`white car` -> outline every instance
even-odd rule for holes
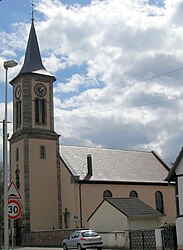
[[[83,250],[87,248],[95,248],[99,250],[101,250],[103,245],[103,242],[101,237],[98,233],[93,230],[79,230],[74,232],[71,235],[63,241],[62,245],[64,250],[74,249]]]

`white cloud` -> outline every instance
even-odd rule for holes
[[[45,68],[56,75],[57,81],[54,86],[55,102],[55,121],[56,131],[62,135],[62,142],[76,144],[92,144],[101,146],[151,150],[153,148],[169,160],[177,154],[182,144],[183,116],[181,115],[183,108],[183,101],[173,99],[182,98],[183,90],[182,84],[183,70],[174,70],[182,67],[183,51],[182,47],[183,41],[182,14],[183,0],[165,0],[162,6],[159,1],[158,6],[147,4],[151,1],[137,0],[108,0],[104,1],[94,0],[87,6],[65,6],[58,0],[42,0],[37,3],[36,9],[45,18],[35,22],[36,28]],[[4,58],[16,53],[21,63],[23,50],[28,32],[28,24],[15,24],[12,34],[1,33],[1,54]],[[0,67],[0,80],[2,80],[3,72]],[[170,73],[164,75],[165,71]],[[161,76],[152,78],[157,75]]]

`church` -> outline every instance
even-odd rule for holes
[[[23,198],[21,202],[23,209],[22,216],[19,223],[24,230],[28,231],[62,229],[69,228],[83,228],[88,227],[88,219],[96,208],[105,197],[112,197],[116,198],[129,197],[137,197],[158,211],[162,213],[161,224],[168,223],[175,223],[176,210],[175,205],[175,185],[165,180],[170,169],[155,151],[150,152],[112,149],[86,147],[68,146],[60,145],[59,141],[60,135],[55,132],[54,127],[54,118],[53,85],[56,80],[55,76],[49,73],[42,62],[33,18],[32,20],[30,31],[23,65],[19,73],[10,82],[13,88],[13,133],[10,139],[10,156],[11,178],[17,185]],[[170,206],[170,199],[172,202]]]

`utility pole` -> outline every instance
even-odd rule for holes
[[[4,178],[4,250],[9,250],[9,229],[8,210],[8,165],[7,167],[8,159],[8,143],[7,122],[7,115],[8,97],[8,69],[11,68],[15,67],[18,63],[14,60],[10,60],[8,61],[4,61],[4,64],[3,64],[5,71],[5,118],[3,121],[3,131],[4,137],[3,144],[4,142],[3,151],[3,160]]]
[[[3,168],[1,168],[0,173],[0,250],[2,250],[2,229],[3,213],[3,192],[4,194],[3,189]]]

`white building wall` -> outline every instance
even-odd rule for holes
[[[160,218],[136,218],[132,219],[127,217],[122,213],[115,208],[106,201],[105,200],[90,219],[89,222],[89,226],[90,228],[100,232],[122,231],[132,229],[152,229],[159,228],[160,224]]]
[[[155,233],[156,245],[156,250],[162,250],[163,249],[162,234],[161,230],[163,229],[155,229]]]
[[[90,228],[100,232],[113,231],[122,231],[128,229],[128,221],[127,217],[108,203],[109,202],[104,201],[100,207],[97,210],[94,215],[90,218],[89,225]]]
[[[100,233],[101,236],[103,240],[103,248],[120,249],[129,249],[130,247],[129,232],[127,231],[121,231],[114,232],[114,231],[112,232],[104,232]]]
[[[183,173],[183,158],[182,158],[179,163],[176,169],[176,175],[179,175]]]
[[[177,181],[178,186],[178,190],[179,214],[182,216],[183,214],[183,176],[181,176],[183,173],[183,158],[182,158],[178,165],[176,169]],[[183,232],[183,217],[178,217],[177,219],[176,217],[176,224],[177,238],[178,248],[179,250],[183,250],[183,236],[182,238]]]
[[[129,229],[154,229],[159,228],[160,224],[160,219],[158,218],[150,218],[146,219],[144,218],[140,219],[137,218],[133,219],[129,219]]]
[[[179,204],[179,209],[180,215],[183,215],[183,176],[179,176],[181,177],[178,177],[178,190]]]
[[[181,250],[183,250],[183,236],[182,238],[183,232],[183,217],[178,217],[176,220],[176,224],[177,238],[178,249]]]

